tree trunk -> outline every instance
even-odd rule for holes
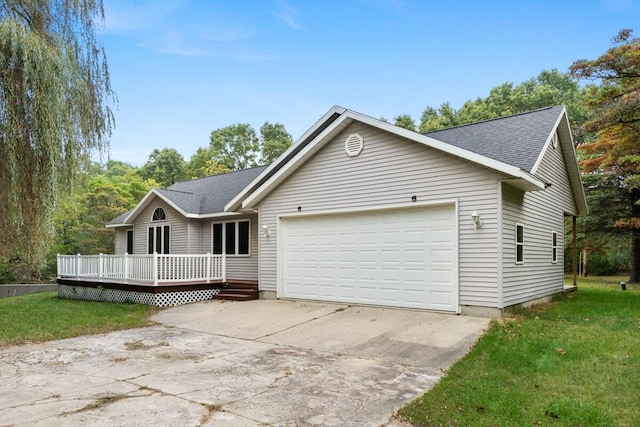
[[[640,229],[633,229],[632,232],[632,261],[631,272],[629,282],[634,283],[640,282]]]

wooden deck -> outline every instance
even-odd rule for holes
[[[154,305],[162,307],[178,305],[215,299],[237,301],[246,301],[258,299],[258,283],[253,281],[228,280],[224,282],[220,280],[210,281],[188,281],[177,283],[167,283],[155,285],[147,282],[133,283],[125,283],[114,281],[67,278],[58,278],[58,295],[65,298],[101,301],[122,302],[126,301]]]
[[[159,283],[157,286],[152,283],[139,281],[131,281],[124,283],[117,281],[102,280],[98,281],[82,278],[77,279],[73,278],[58,278],[57,283],[62,285],[86,287],[100,289],[98,288],[126,291],[130,291],[150,293],[157,293],[176,292],[197,290],[210,289],[221,289],[225,287],[227,282],[220,280],[213,280],[208,283],[205,281],[188,281],[176,283]]]

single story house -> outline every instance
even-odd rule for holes
[[[588,211],[565,106],[558,106],[422,134],[340,107],[333,107],[271,165],[175,184],[166,189],[152,189],[135,208],[106,225],[115,229],[116,254],[196,254],[222,257],[223,280],[256,283],[261,298],[285,298],[422,309],[458,313],[499,315],[505,307],[537,300],[563,291],[565,217],[575,217]],[[72,274],[65,275],[69,286],[74,285]]]

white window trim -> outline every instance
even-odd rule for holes
[[[515,261],[516,265],[523,265],[525,262],[525,250],[524,252],[525,246],[524,247],[525,242],[524,233],[525,229],[524,225],[516,222],[515,227]],[[518,227],[522,227],[522,242],[518,242]],[[522,259],[520,262],[518,259],[518,246],[522,246]]]
[[[158,223],[167,222],[168,220],[168,216],[165,208],[161,206],[157,206],[152,212],[151,214],[151,218],[150,222],[153,223]],[[155,213],[158,209],[162,209],[163,213],[164,211],[165,219],[159,220],[154,220],[154,217]]]
[[[558,233],[552,230],[551,235],[551,263],[553,264],[557,264],[558,254]],[[555,246],[554,243],[554,235],[555,237]]]
[[[161,246],[164,248],[164,240],[165,236],[164,231],[164,227],[169,227],[169,251],[167,254],[172,254],[172,247],[171,230],[171,224],[158,224],[158,221],[152,223],[155,225],[149,225],[147,229],[147,243],[146,248],[147,248],[146,252],[148,252],[149,244],[149,229],[154,229],[154,253],[155,251],[156,244],[155,239],[156,234],[155,229],[160,227],[162,230],[161,234],[162,238]],[[163,252],[158,254],[164,254]]]
[[[211,223],[211,253],[214,253],[213,249],[214,241],[214,225],[218,224],[222,224],[222,254],[228,257],[251,257],[251,219],[245,219],[232,220],[226,221],[217,221]],[[239,254],[239,222],[248,222],[248,254]],[[235,222],[235,254],[226,254],[226,224]]]
[[[125,230],[125,253],[131,254],[135,251],[135,233],[133,228],[132,228]],[[131,233],[131,246],[132,250],[131,253],[128,252],[129,240],[129,233]],[[147,237],[148,239],[148,234]]]

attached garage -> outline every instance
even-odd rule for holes
[[[278,259],[280,281],[278,291],[279,297],[424,309],[458,312],[458,268],[456,207],[454,203],[440,205],[417,205],[395,209],[353,211],[349,213],[284,216],[279,219]]]

